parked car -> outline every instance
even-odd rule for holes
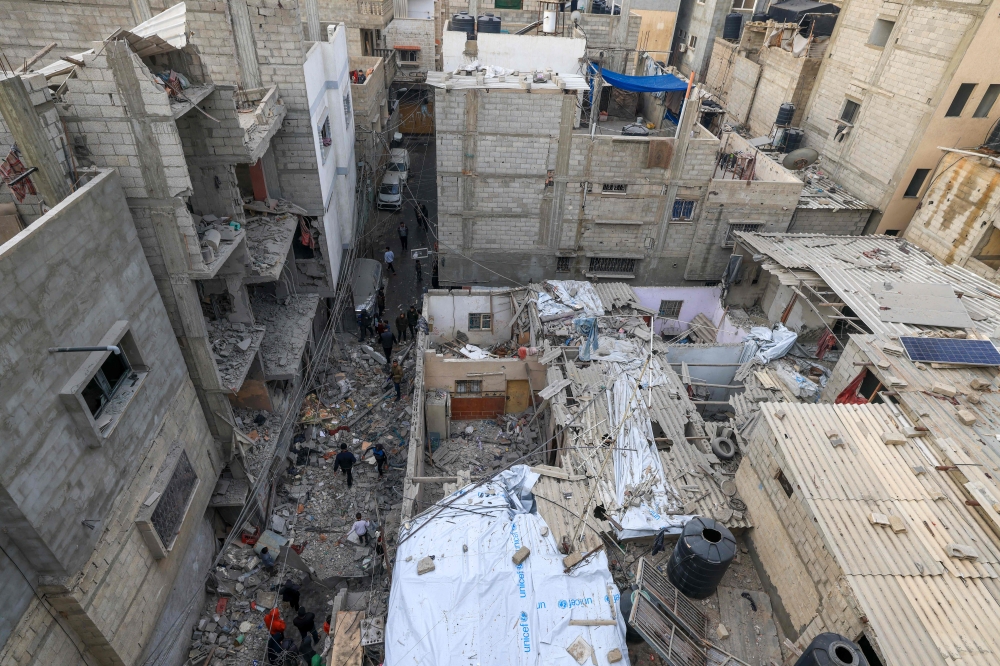
[[[382,281],[382,264],[374,259],[356,258],[352,278],[352,293],[356,315],[363,311],[367,311],[373,319],[377,316],[377,293]]]
[[[387,167],[387,172],[400,174],[401,184],[406,184],[408,177],[408,172],[410,165],[410,159],[407,149],[403,148],[392,148],[389,163]]]
[[[398,173],[394,172],[386,172],[382,179],[379,190],[377,206],[380,209],[388,209],[398,211],[402,209],[402,192],[403,184]]]

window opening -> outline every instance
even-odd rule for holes
[[[961,83],[952,101],[945,114],[946,117],[956,117],[960,116],[971,95],[977,84],[971,83]]]
[[[95,419],[99,417],[107,404],[111,401],[116,392],[130,375],[131,367],[123,351],[122,355],[111,353],[94,376],[83,390],[82,395],[92,415]]]
[[[481,380],[456,380],[455,385],[455,390],[456,394],[481,394]]]
[[[470,313],[468,316],[468,330],[491,330],[492,326],[492,315],[489,313]]]

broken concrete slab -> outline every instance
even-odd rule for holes
[[[577,661],[577,663],[582,665],[590,656],[592,652],[592,647],[581,635],[576,638],[566,649],[569,654]]]
[[[417,566],[417,574],[422,575],[431,572],[435,570],[435,565],[434,561],[431,557],[427,556],[418,561]]]
[[[957,412],[957,417],[960,422],[967,426],[971,426],[977,422],[977,416],[968,410],[962,409]]]
[[[953,385],[942,383],[934,383],[931,388],[931,392],[949,397],[954,397],[957,393],[957,389]]]

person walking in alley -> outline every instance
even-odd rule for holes
[[[279,591],[282,601],[287,602],[292,609],[298,609],[300,598],[299,586],[294,583],[289,577]]]
[[[417,325],[420,316],[415,306],[411,305],[406,313],[406,316],[408,329],[412,339],[416,340],[417,329]]]
[[[426,222],[424,218],[420,207],[414,203],[413,208],[415,218],[418,228],[426,229]]]
[[[307,613],[305,608],[301,606],[297,610],[297,615],[292,621],[293,625],[299,630],[300,636],[304,639],[307,634],[312,634],[314,644],[318,644],[319,640],[318,633],[315,626],[315,613]]]
[[[356,522],[353,524],[352,529],[358,537],[360,541],[363,545],[368,545],[370,540],[370,535],[367,533],[370,526],[370,522],[362,519],[362,515],[360,512],[356,514]]]
[[[368,336],[372,335],[371,321],[371,316],[366,310],[362,310],[358,315],[359,337],[359,342],[363,342]]]
[[[425,230],[429,230],[430,221],[429,216],[428,210],[425,204],[421,202],[420,207],[421,213],[421,217],[423,224]]]
[[[391,368],[390,375],[396,391],[396,396],[395,400],[399,402],[401,395],[401,387],[404,377],[404,372],[402,367],[394,360]]]
[[[387,270],[392,272],[394,276],[396,273],[393,264],[395,256],[391,250],[389,246],[386,246],[386,250],[384,254],[384,259],[387,266]]]
[[[352,467],[358,461],[354,454],[347,450],[347,443],[342,443],[340,447],[340,453],[336,454],[334,465],[334,473],[339,468],[345,473],[348,488],[352,488],[353,482]]]
[[[379,286],[377,294],[377,317],[381,318],[385,309],[385,294],[383,286]]]
[[[395,323],[397,334],[397,342],[402,343],[406,338],[407,328],[408,326],[407,315],[402,312],[396,317]]]
[[[388,455],[383,444],[379,441],[377,441],[371,450],[376,463],[378,474],[380,478],[384,476],[384,469],[387,464]]]
[[[401,221],[398,227],[397,231],[400,241],[402,252],[406,252],[408,248],[408,228],[403,220]]]
[[[386,367],[389,368],[393,344],[395,339],[391,331],[386,325],[386,329],[380,335],[380,341],[386,361]]]
[[[298,650],[299,654],[302,658],[304,660],[305,666],[312,666],[312,661],[316,654],[314,647],[314,640],[312,634],[305,634],[303,637]]]

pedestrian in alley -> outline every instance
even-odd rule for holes
[[[311,633],[314,644],[318,644],[319,640],[318,633],[315,626],[315,614],[310,612],[307,613],[304,607],[300,606],[297,611],[297,615],[292,621],[293,625],[299,630],[300,636],[304,639],[307,633]]]
[[[375,328],[375,337],[380,339],[381,334],[388,328],[388,326],[383,319],[378,319]]]
[[[383,286],[379,286],[377,294],[377,317],[381,318],[385,309],[385,294]]]
[[[271,636],[279,636],[278,641],[279,649],[280,647],[280,641],[286,628],[286,625],[281,616],[280,611],[276,606],[264,616],[264,623]]]
[[[373,334],[371,325],[372,321],[371,315],[366,310],[362,310],[357,316],[359,329],[359,342],[363,342],[368,337]]]
[[[279,591],[283,602],[287,602],[292,609],[298,608],[300,599],[300,588],[289,577]]]
[[[299,654],[302,658],[306,666],[311,666],[313,658],[316,654],[314,647],[314,640],[311,634],[305,634],[303,637],[298,649]]]
[[[401,221],[397,229],[397,231],[400,241],[402,252],[405,253],[408,248],[408,228],[404,221]]]
[[[347,450],[347,443],[342,443],[340,447],[340,452],[336,455],[334,465],[334,472],[340,469],[345,473],[348,488],[352,488],[353,480],[352,469],[357,460],[354,454]]]
[[[421,202],[420,207],[421,213],[421,217],[423,221],[423,225],[425,230],[429,230],[430,221],[429,216],[428,210],[425,204]]]
[[[411,305],[406,313],[407,325],[411,338],[415,340],[417,332],[417,326],[420,315],[415,306]]]
[[[387,266],[387,271],[391,271],[393,275],[397,275],[393,265],[395,255],[387,245],[386,250],[384,254],[384,259]]]
[[[406,339],[408,324],[406,313],[400,312],[395,321],[395,323],[397,334],[397,339],[400,344]]]
[[[401,397],[401,386],[404,379],[404,372],[402,367],[394,360],[391,368],[390,375],[396,391],[396,396],[395,401],[399,401]]]
[[[376,462],[376,465],[379,477],[382,478],[384,473],[384,469],[387,464],[388,455],[381,441],[377,441],[372,448],[372,454]]]
[[[424,218],[420,207],[414,203],[413,208],[415,218],[418,228],[426,229],[426,222]]]
[[[360,541],[364,545],[369,545],[370,537],[368,531],[370,524],[368,521],[362,519],[362,515],[360,512],[356,514],[356,522],[353,524],[352,529],[358,537]]]
[[[331,635],[332,612],[326,616],[323,626],[323,630],[326,635]]]
[[[282,642],[284,638],[283,634],[279,633],[270,635],[267,643],[266,658],[268,664],[277,665],[282,661]]]
[[[383,331],[380,336],[380,341],[386,361],[386,367],[390,367],[390,362],[393,345],[395,338],[386,325],[386,330]]]

